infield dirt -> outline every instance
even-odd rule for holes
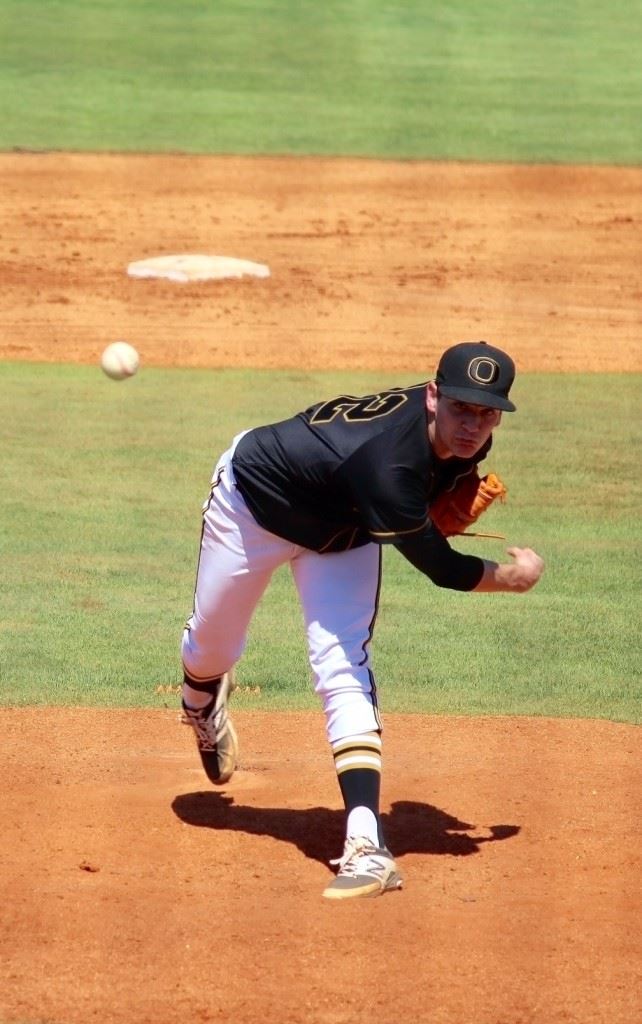
[[[320,714],[268,714],[239,703],[234,711],[242,746],[242,767],[228,786],[217,792],[206,785],[189,735],[172,706],[153,711],[1,709],[3,810],[0,1022],[4,1024],[176,1024],[187,1021],[232,1021],[236,1024],[399,1024],[636,1024],[642,1015],[639,825],[642,786],[640,730],[609,722],[385,715],[384,804],[387,837],[405,879],[405,889],[379,899],[332,905],[319,896],[341,847],[341,805]],[[96,364],[106,343],[124,337],[138,348],[145,365],[406,370],[429,377],[445,344],[481,336],[510,349],[522,371],[640,372],[642,171],[633,169],[485,166],[354,161],[68,155],[0,155],[3,306],[0,358]],[[128,278],[127,263],[149,256],[186,251],[225,255],[268,263],[270,279],[183,285]]]

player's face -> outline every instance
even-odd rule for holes
[[[457,457],[462,458],[472,458],[488,439],[493,430],[501,422],[501,410],[446,398],[434,391],[428,402],[428,408],[433,414],[433,419],[428,431],[435,451],[439,458]]]

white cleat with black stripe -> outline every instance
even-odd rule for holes
[[[338,866],[337,875],[324,891],[323,897],[336,900],[363,897],[373,897],[381,895],[385,892],[402,888],[402,880],[390,851],[385,848],[376,847],[369,838],[361,836],[349,836],[345,842],[343,856],[329,862]]]
[[[211,700],[203,709],[192,709],[183,704],[182,723],[191,726],[194,732],[202,764],[210,782],[221,786],[229,781],[238,765],[238,739],[228,713],[228,703],[229,695],[235,687],[233,672],[223,674],[216,687]]]

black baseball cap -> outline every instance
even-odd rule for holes
[[[515,366],[512,359],[506,353],[484,341],[459,343],[445,351],[440,360],[436,376],[439,392],[447,398],[506,411],[515,411],[516,406],[507,398],[515,376]]]

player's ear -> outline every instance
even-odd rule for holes
[[[438,390],[436,381],[428,381],[426,396],[426,406],[429,412],[434,415],[436,413],[438,396]]]

